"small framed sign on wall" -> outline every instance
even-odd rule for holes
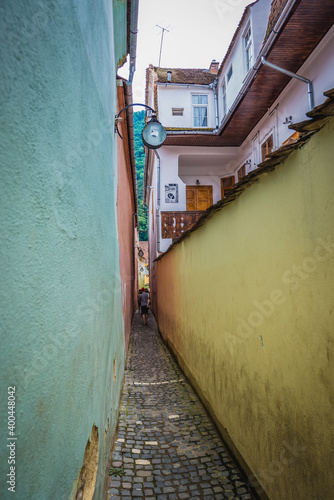
[[[165,187],[165,202],[168,203],[178,203],[178,184],[166,184]]]

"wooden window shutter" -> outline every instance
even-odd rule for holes
[[[221,178],[221,198],[223,199],[229,192],[233,188],[235,184],[235,180],[234,176],[228,176],[230,177]]]
[[[267,155],[269,155],[273,150],[273,135],[270,135],[266,141],[261,145],[261,151],[262,161],[264,161]]]
[[[238,181],[239,181],[245,176],[246,172],[246,165],[244,164],[238,171]]]

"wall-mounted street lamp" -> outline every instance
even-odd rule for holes
[[[118,122],[120,121],[120,117],[121,113],[130,107],[135,106],[142,106],[152,111],[153,114],[150,121],[147,123],[142,132],[142,139],[145,146],[150,149],[157,149],[161,147],[164,142],[166,138],[166,132],[164,128],[158,120],[154,109],[144,104],[138,103],[134,103],[126,106],[115,116],[115,130],[123,141],[123,138],[120,133],[118,129]]]

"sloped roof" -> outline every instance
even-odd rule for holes
[[[217,74],[210,73],[208,69],[181,68],[165,68],[153,67],[154,70],[157,76],[157,82],[162,83],[168,83],[167,76],[167,71],[171,71],[171,83],[186,84],[201,84],[208,85],[214,81],[217,76]]]
[[[273,0],[271,6],[271,10],[269,16],[267,28],[265,37],[264,42],[265,44],[265,42],[274,28],[286,4],[288,0]]]

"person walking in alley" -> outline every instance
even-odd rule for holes
[[[145,325],[147,324],[148,316],[149,295],[149,294],[147,290],[148,289],[143,289],[143,290],[139,297],[140,306],[141,310],[141,314],[143,319],[143,324]]]

